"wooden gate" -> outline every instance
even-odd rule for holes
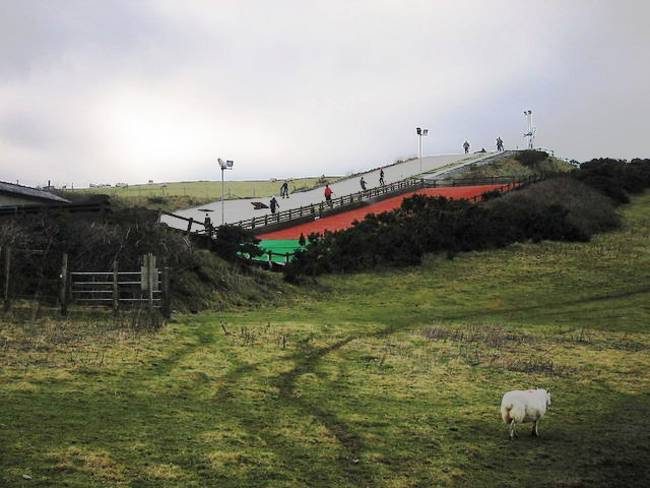
[[[143,264],[140,271],[119,271],[118,262],[113,262],[113,269],[109,271],[74,271],[62,273],[62,290],[61,299],[63,312],[66,312],[68,302],[94,306],[111,306],[115,312],[125,306],[146,306],[151,309],[160,309],[164,316],[168,317],[170,313],[169,292],[169,272],[167,268],[158,269],[156,265],[156,257],[149,254],[143,257]],[[69,278],[69,284],[65,281]],[[64,259],[64,269],[66,264]]]

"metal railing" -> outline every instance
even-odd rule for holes
[[[468,178],[434,179],[422,178],[409,178],[385,185],[334,198],[329,201],[323,201],[274,213],[270,213],[231,223],[245,229],[257,232],[268,227],[291,223],[299,220],[320,218],[352,208],[372,199],[385,198],[424,188],[454,187],[465,186],[494,185],[503,185],[503,190],[508,191],[516,187],[539,181],[542,177],[535,176],[523,178],[518,178],[511,176],[502,176],[500,177]],[[200,221],[163,211],[162,214],[185,221],[187,224],[186,233],[191,234],[193,225],[198,224],[201,228],[193,231],[197,234],[207,234],[204,223]],[[481,194],[468,199],[475,202],[482,200]]]
[[[401,193],[423,187],[422,179],[407,178],[408,179],[334,198],[329,201],[321,201],[321,202],[290,209],[275,213],[271,213],[236,222],[232,224],[249,230],[253,230],[263,227],[285,223],[300,219],[304,217],[316,216],[320,217],[333,212],[338,209],[357,205],[361,202],[380,197]]]

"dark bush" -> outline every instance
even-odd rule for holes
[[[234,225],[221,225],[216,230],[216,237],[211,247],[214,252],[222,258],[228,261],[239,261],[242,254],[252,257],[260,256],[262,252],[258,245],[260,241],[249,231]]]
[[[595,190],[586,185],[576,181],[570,177],[565,176],[549,179],[528,187],[525,191],[505,194],[500,202],[491,202],[486,205],[489,207],[502,206],[497,212],[507,216],[509,211],[507,207],[511,205],[517,208],[526,207],[529,211],[542,212],[545,207],[558,206],[566,209],[567,213],[564,219],[571,225],[585,238],[577,240],[587,239],[593,234],[613,229],[620,225],[620,219],[611,200],[605,198]]]
[[[481,195],[481,199],[482,201],[486,201],[501,197],[503,193],[499,190],[492,190],[487,192],[486,192]]]
[[[625,161],[608,158],[599,158],[582,164],[579,171],[572,174],[575,178],[592,187],[620,204],[629,202],[629,193],[639,193],[650,186],[650,160],[635,159],[629,163]]]
[[[533,150],[523,150],[516,153],[514,158],[525,166],[533,166],[549,158],[549,154],[545,151]]]

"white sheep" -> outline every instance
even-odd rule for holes
[[[517,390],[508,392],[504,394],[501,405],[501,415],[504,422],[510,426],[510,440],[517,436],[515,427],[517,423],[522,423],[533,422],[532,436],[539,436],[538,429],[539,422],[545,414],[547,409],[551,404],[551,393],[544,389],[531,390],[521,391]]]

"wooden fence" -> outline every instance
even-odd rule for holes
[[[52,291],[58,289],[58,296],[45,295],[43,298],[58,299],[62,314],[66,315],[70,304],[111,307],[115,312],[125,307],[142,306],[147,307],[151,310],[158,308],[165,317],[169,317],[171,312],[170,302],[169,269],[165,267],[159,269],[156,265],[156,257],[151,254],[143,255],[143,264],[139,271],[120,270],[116,260],[110,271],[70,271],[68,254],[63,254],[57,284],[51,280]],[[14,264],[15,253],[25,254],[43,253],[43,251],[29,250],[14,250],[10,247],[0,248],[0,261],[2,272],[1,287],[4,313],[10,311],[15,294],[12,284],[17,275]],[[37,298],[41,293],[40,289],[35,291]]]
[[[116,260],[113,264],[113,269],[109,271],[71,271],[67,273],[66,256],[63,261],[61,297],[62,311],[66,312],[68,303],[74,303],[93,306],[105,306],[112,307],[115,312],[125,306],[145,306],[151,309],[160,309],[164,316],[168,317],[170,313],[169,292],[169,272],[168,268],[157,269],[156,264],[156,257],[150,254],[143,257],[143,265],[139,271],[120,271]]]

